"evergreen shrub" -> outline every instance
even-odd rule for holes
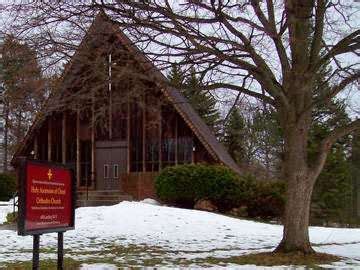
[[[256,183],[254,192],[254,196],[249,200],[247,205],[248,209],[248,216],[254,218],[258,217],[262,219],[267,219],[280,218],[284,212],[285,204],[285,183],[281,181],[262,181]]]
[[[12,198],[12,197],[16,190],[16,179],[15,175],[2,173],[0,175],[0,201],[7,201]]]
[[[192,208],[196,202],[201,199],[207,199],[215,203],[220,210],[228,209],[234,206],[238,200],[239,190],[238,176],[232,171],[226,167],[217,165],[193,164],[188,164],[184,165],[179,165],[165,168],[157,177],[155,181],[155,187],[158,198],[164,202],[184,207]]]
[[[165,168],[157,177],[155,181],[155,187],[157,195],[163,202],[187,208],[192,208],[197,201],[201,199],[205,199],[209,200],[215,204],[221,212],[225,212],[233,208],[246,206],[249,217],[258,217],[266,219],[273,218],[277,218],[282,215],[285,201],[284,197],[285,189],[285,185],[281,182],[274,181],[270,182],[260,182],[250,175],[239,176],[229,169],[223,166],[199,164],[189,164],[169,167]]]

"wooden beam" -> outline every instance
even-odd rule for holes
[[[112,111],[112,93],[110,90],[109,95],[109,139],[112,140],[112,136],[113,132],[112,131],[113,127],[111,126],[113,126],[112,119],[113,118]]]
[[[93,96],[92,105],[92,116],[91,139],[91,186],[95,187],[95,168],[96,170],[95,161],[95,130],[96,126],[95,119],[95,99]]]
[[[127,102],[127,173],[130,173],[130,161],[131,163],[130,157],[131,159],[130,152],[131,147],[130,144],[130,126],[131,122],[130,115],[130,102],[129,97],[128,95]]]
[[[47,157],[48,161],[51,161],[52,157],[52,122],[50,116],[48,119],[48,135],[47,133],[48,141],[48,150]]]
[[[63,112],[62,119],[62,163],[65,164],[66,164],[66,151],[67,147],[66,142],[66,132],[67,134],[66,127],[67,122],[66,119],[66,112]]]
[[[39,157],[38,142],[38,137],[35,133],[34,140],[34,158],[36,161]]]
[[[81,111],[77,110],[76,117],[76,171],[77,187],[80,187],[81,170],[80,165],[81,167],[80,158],[81,158],[80,151],[80,112]]]
[[[142,159],[143,167],[142,169],[144,173],[146,170],[146,101],[145,94],[144,94],[142,99],[143,101],[142,115],[143,121],[143,127],[142,125],[143,132],[142,141],[143,139],[142,148]]]
[[[109,96],[109,139],[112,140],[112,133],[113,135],[112,128],[112,117],[113,119],[112,110],[112,102],[113,104],[112,97],[112,61],[112,57],[111,52],[108,57],[108,69],[109,82],[108,86]]]
[[[193,136],[192,141],[193,139],[191,154],[191,162],[192,164],[195,163],[195,150],[196,152],[195,145],[195,141]]]

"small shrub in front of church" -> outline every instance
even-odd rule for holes
[[[281,181],[275,181],[263,182],[257,182],[255,189],[253,197],[248,201],[247,208],[248,216],[252,218],[270,219],[279,218],[283,215],[285,204],[285,183]]]
[[[0,201],[7,201],[12,198],[12,197],[16,190],[16,178],[14,175],[2,173],[0,175]]]
[[[165,168],[156,179],[155,186],[157,195],[163,202],[176,205],[183,207],[192,208],[197,201],[203,199],[209,200],[216,204],[220,210],[233,208],[236,203],[238,191],[238,176],[229,169],[223,166],[216,165],[194,164],[187,164],[185,165],[179,165]]]
[[[203,200],[208,200],[215,204],[220,212],[226,212],[237,216],[237,212],[242,213],[240,216],[248,216],[253,218],[272,219],[281,217],[284,211],[285,195],[285,184],[280,181],[274,181],[268,182],[256,180],[254,176],[250,175],[239,176],[226,167],[214,165],[196,164],[188,164],[169,167],[165,168],[156,179],[155,184],[157,195],[163,202],[174,205],[187,208],[193,208],[196,202]],[[234,211],[240,209],[241,211]]]

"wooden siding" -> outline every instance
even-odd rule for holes
[[[155,187],[154,183],[155,181],[155,177],[159,174],[156,172],[139,172],[135,173],[129,173],[121,175],[121,188],[125,193],[130,194],[133,198],[137,200],[141,200],[147,198],[151,198],[156,199]]]

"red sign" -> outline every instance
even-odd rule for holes
[[[19,174],[20,186],[19,209],[19,234],[23,235],[30,234],[36,234],[48,232],[66,231],[74,228],[74,184],[73,173],[64,166],[47,163],[32,161],[25,161],[20,167]]]

